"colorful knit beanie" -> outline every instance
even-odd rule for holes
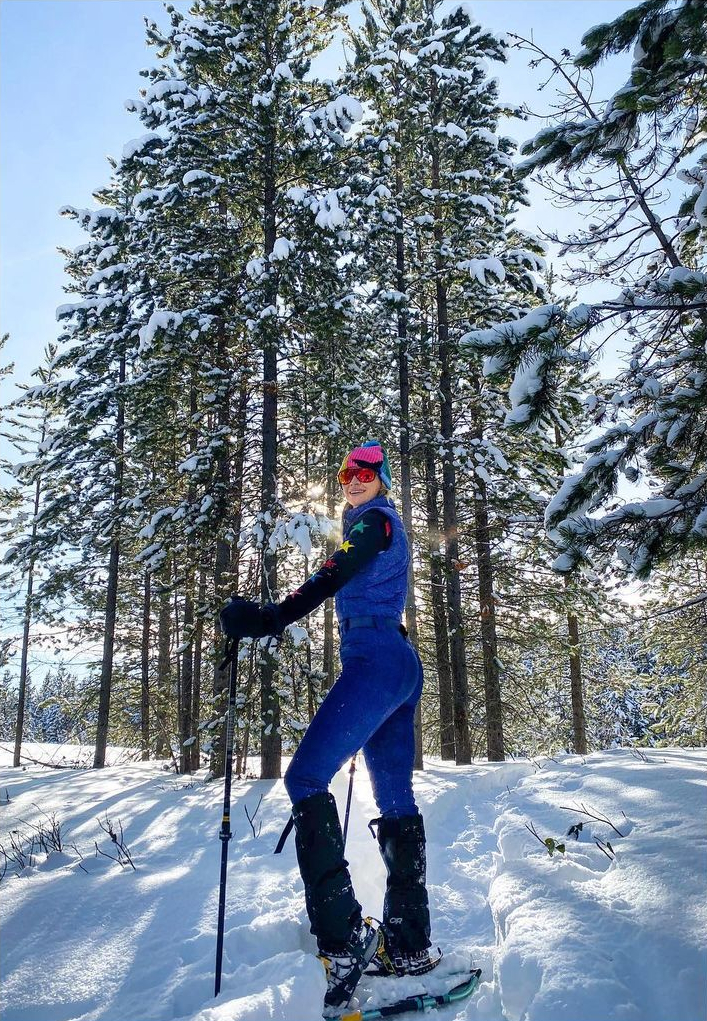
[[[370,440],[357,447],[353,448],[345,457],[340,469],[362,467],[371,467],[377,472],[384,487],[388,490],[392,489],[391,471],[387,455],[384,449],[377,440]]]

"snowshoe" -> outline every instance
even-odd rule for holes
[[[327,1008],[336,1014],[340,1014],[340,1008],[349,1002],[361,977],[370,961],[376,954],[380,940],[380,930],[374,926],[372,918],[366,917],[361,923],[360,927],[354,932],[345,946],[330,952],[321,949],[318,955],[326,970],[327,988],[324,1000],[326,1017]]]
[[[379,1021],[383,1016],[387,1018],[415,1012],[425,1012],[451,1004],[460,1002],[472,995],[480,983],[481,969],[474,969],[462,975],[448,976],[454,984],[447,991],[435,994],[425,993],[405,997],[393,1003],[387,1003],[383,1006],[346,1013],[333,1014],[331,1010],[324,1016],[334,1018],[338,1021]]]

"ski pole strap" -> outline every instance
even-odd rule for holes
[[[218,669],[220,671],[224,670],[232,661],[238,649],[238,639],[233,639],[230,643],[226,641],[224,652],[224,657],[221,663],[219,664]]]
[[[291,815],[282,832],[275,849],[274,854],[280,854],[294,825],[294,820],[292,815]]]

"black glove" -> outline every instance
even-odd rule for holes
[[[230,601],[220,612],[220,622],[222,631],[229,637],[235,639],[247,637],[259,638],[278,633],[276,622],[275,608],[273,604],[262,606],[257,602],[236,597],[232,597]]]

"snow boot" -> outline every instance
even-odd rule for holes
[[[373,920],[367,917],[363,919],[359,928],[353,932],[345,946],[328,951],[321,949],[318,955],[326,970],[327,988],[324,1001],[325,1009],[338,1015],[349,1002],[367,965],[376,954],[379,947],[380,932],[373,924]]]
[[[344,853],[343,837],[335,800],[329,792],[321,792],[302,799],[293,806],[292,815],[295,831],[296,852],[305,890],[305,900],[312,933],[316,936],[321,958],[327,970],[328,989],[325,1002],[328,1007],[348,1002],[367,962],[377,949],[378,930],[363,922],[361,908],[355,897]]]
[[[422,816],[417,814],[391,819],[382,818],[375,820],[380,851],[387,869],[387,882],[381,931],[382,935],[376,955],[367,972],[399,976],[421,974],[433,969],[441,958],[441,951],[435,956],[430,955],[430,921],[426,880],[426,842]]]

